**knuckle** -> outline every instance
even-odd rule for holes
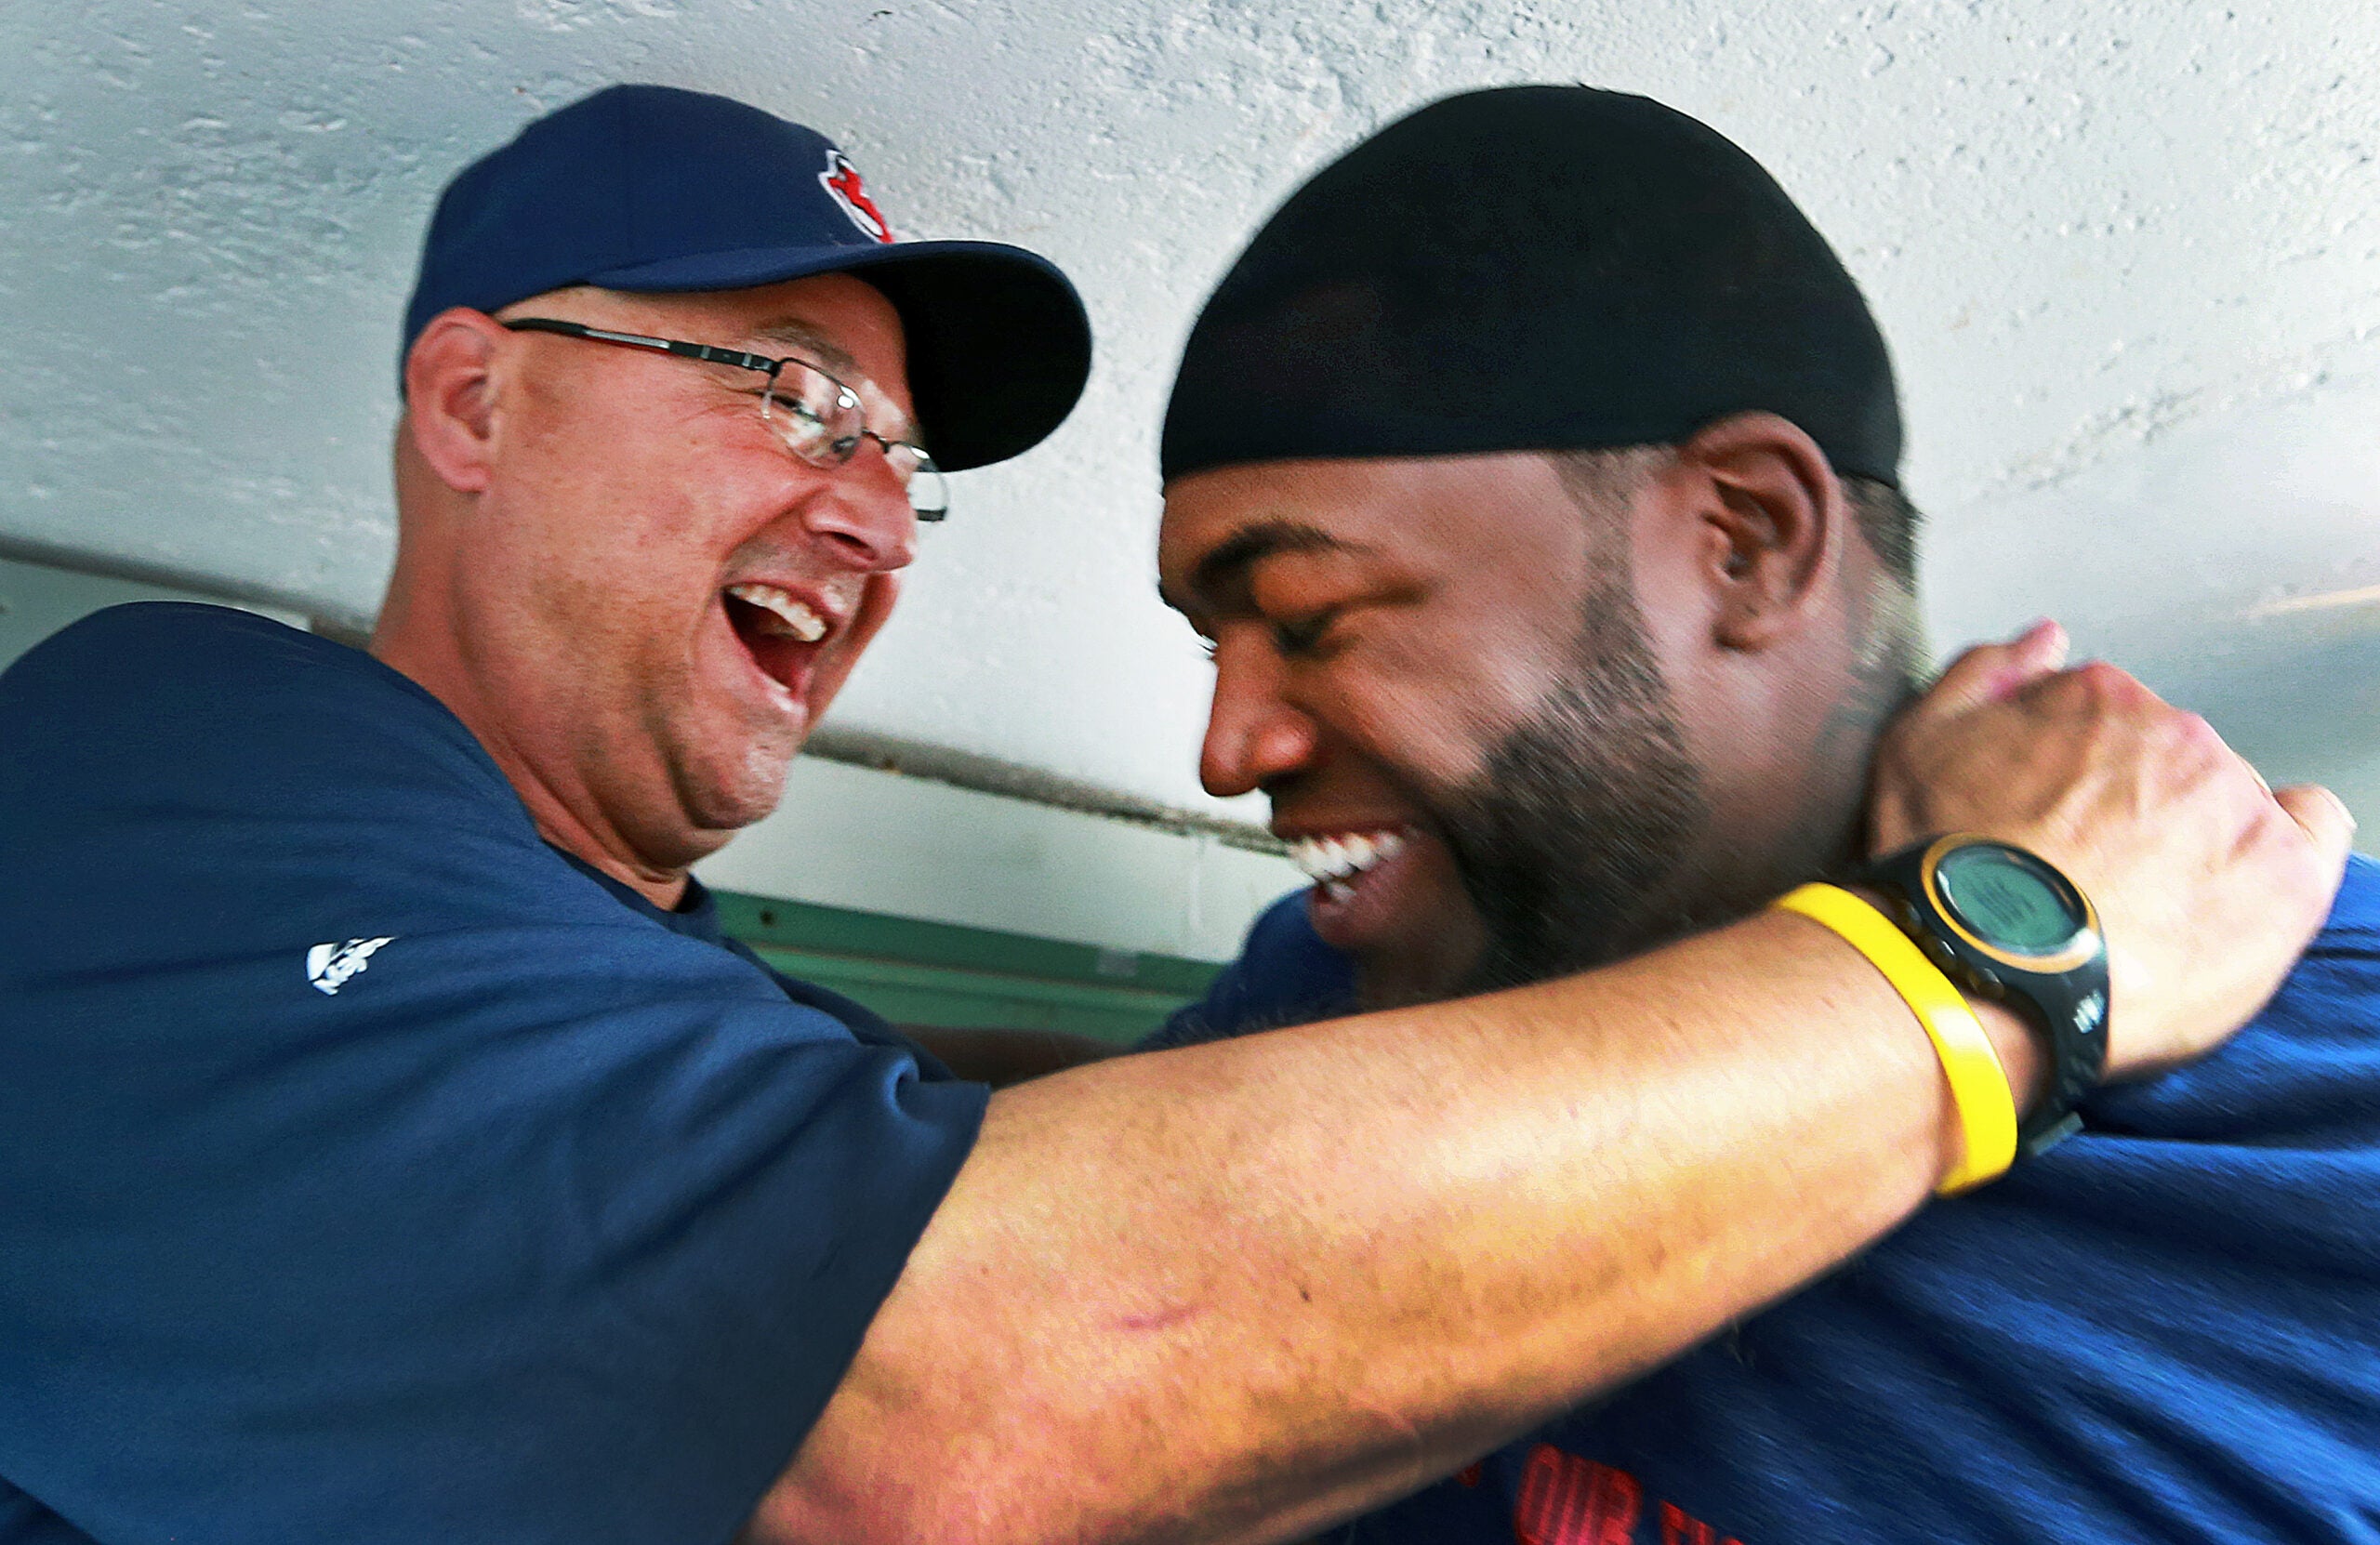
[[[2094,660],[2074,667],[2069,673],[2084,701],[2102,707],[2122,707],[2138,702],[2141,689],[2135,680],[2120,668],[2105,661]]]
[[[2255,786],[2255,781],[2244,763],[2232,755],[2221,736],[2202,716],[2193,713],[2179,715],[2175,731],[2180,749],[2213,771],[2227,774],[2243,788]]]
[[[2034,684],[2026,695],[2030,704],[2044,712],[2060,717],[2070,717],[2085,711],[2096,702],[2094,680],[2086,667],[2070,668],[2052,675]]]
[[[2223,769],[2233,760],[2221,738],[2202,715],[2167,708],[2157,715],[2152,724],[2161,750],[2180,766],[2200,778]]]

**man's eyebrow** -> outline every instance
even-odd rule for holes
[[[1244,587],[1248,571],[1264,559],[1292,553],[1363,551],[1360,544],[1352,543],[1318,526],[1286,517],[1273,517],[1240,529],[1204,556],[1192,570],[1187,596],[1169,593],[1160,587],[1160,597],[1179,610],[1188,610],[1191,603],[1213,606]]]
[[[784,318],[760,324],[751,330],[751,337],[758,340],[800,350],[808,362],[825,366],[833,374],[858,375],[858,367],[853,358],[813,325],[795,318]]]
[[[855,390],[863,385],[882,386],[868,379],[852,355],[836,344],[820,329],[797,318],[783,318],[763,324],[750,331],[756,340],[797,350],[803,361],[822,367]],[[921,443],[923,430],[912,421],[897,417],[878,427],[891,432],[894,438]]]

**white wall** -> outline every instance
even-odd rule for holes
[[[2380,385],[2332,387],[2171,429],[2145,446],[2050,483],[1999,494],[1979,508],[1990,518],[1947,524],[1927,546],[1924,576],[1939,641],[1946,645],[2014,630],[2042,614],[2072,619],[2077,658],[2098,654],[2127,666],[2170,699],[2202,712],[2274,782],[2316,781],[2330,785],[2367,823],[2380,816]]]

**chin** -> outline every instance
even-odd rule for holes
[[[679,776],[680,797],[691,824],[700,832],[733,834],[767,817],[781,804],[793,751],[756,744],[738,760],[689,768]],[[705,851],[713,851],[726,839],[723,836]]]
[[[1478,924],[1465,915],[1451,914],[1441,919],[1423,919],[1424,926],[1406,938],[1383,940],[1370,948],[1352,952],[1356,969],[1359,998],[1367,1010],[1445,1000],[1463,995],[1483,950],[1474,937]]]

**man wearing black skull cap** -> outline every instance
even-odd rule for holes
[[[1268,793],[1276,830],[1317,883],[1261,918],[1243,957],[1158,1045],[1532,981],[1627,957],[1742,917],[1804,882],[1863,876],[1886,891],[1895,924],[1929,953],[1987,970],[2052,1042],[2107,1006],[2034,957],[1978,918],[2009,869],[1948,833],[1873,868],[1866,774],[1888,719],[1917,693],[1925,663],[1915,595],[1915,511],[1898,489],[1902,429],[1884,341],[1851,279],[1807,220],[1752,158],[1706,126],[1647,99],[1578,87],[1522,87],[1455,97],[1389,127],[1313,178],[1256,237],[1211,298],[1186,348],[1166,425],[1166,592],[1211,642],[1218,670],[1202,771],[1216,794]],[[2003,1180],[1937,1205],[1849,1265],[1620,1392],[1349,1527],[1347,1541],[1630,1542],[2358,1538],[2380,1513],[2380,1367],[2367,1348],[2380,1297],[2380,1050],[2364,1033],[2380,996],[2380,867],[2356,858],[2325,932],[2252,1029],[2207,1062],[2152,1082],[2084,1094]]]

